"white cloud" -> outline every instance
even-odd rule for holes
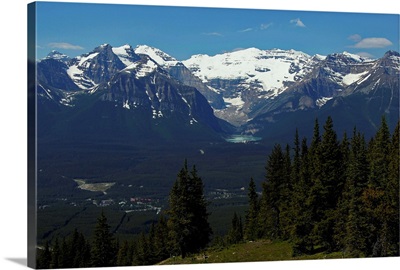
[[[350,36],[349,35],[348,39],[351,40],[355,42],[359,42],[362,38],[359,34],[354,34]]]
[[[248,28],[246,29],[241,30],[237,31],[243,33],[244,32],[248,32],[253,30],[253,28]]]
[[[220,33],[216,32],[211,32],[209,33],[203,33],[203,35],[216,36],[224,36]]]
[[[290,20],[290,23],[292,23],[299,27],[306,27],[306,25],[299,19],[301,18],[296,18],[298,19],[294,19]]]
[[[84,49],[84,48],[78,45],[73,45],[69,43],[65,43],[61,42],[63,43],[50,43],[47,45],[51,48],[63,49],[68,50],[80,50]]]
[[[364,38],[354,45],[351,47],[358,48],[382,48],[387,47],[393,45],[393,43],[389,40],[385,38],[378,38],[375,37],[371,38]]]

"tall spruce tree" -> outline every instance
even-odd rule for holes
[[[204,193],[204,187],[203,182],[200,176],[199,176],[195,165],[194,164],[190,173],[190,182],[192,187],[188,189],[191,190],[190,195],[190,210],[193,214],[193,218],[192,222],[193,224],[192,243],[190,246],[190,251],[195,252],[200,250],[206,247],[210,240],[212,234],[212,230],[210,225],[208,221],[209,213],[207,210],[209,203],[206,199]]]
[[[131,266],[132,264],[132,259],[133,255],[132,250],[128,241],[126,239],[120,247],[117,254],[117,260],[116,265],[119,266]]]
[[[338,248],[340,248],[346,256],[355,257],[363,257],[366,253],[366,243],[365,238],[367,231],[366,214],[363,208],[361,197],[364,189],[365,189],[368,177],[368,165],[366,155],[366,147],[365,140],[362,134],[358,132],[354,128],[353,136],[350,143],[351,147],[349,154],[347,170],[346,171],[346,180],[343,192],[337,207],[335,230],[335,238]]]
[[[286,224],[286,232],[288,237],[291,239],[294,228],[296,225],[296,218],[295,213],[298,206],[295,198],[297,190],[295,190],[300,180],[300,174],[301,162],[300,155],[301,147],[299,138],[298,129],[296,129],[295,133],[294,144],[293,151],[294,149],[293,159],[290,170],[290,175],[291,191],[288,197],[288,208],[286,213],[289,224]]]
[[[256,186],[253,178],[251,178],[249,183],[248,190],[248,209],[246,213],[245,219],[244,236],[246,240],[250,240],[252,241],[257,239],[259,234],[258,213],[259,215],[259,204],[258,195],[256,190]]]
[[[310,226],[313,228],[310,232],[308,237],[313,247],[317,243],[318,239],[316,232],[313,232],[316,224],[321,218],[321,211],[319,205],[321,200],[320,195],[322,192],[323,186],[321,180],[321,159],[322,161],[321,152],[321,140],[319,128],[319,122],[317,118],[314,125],[313,136],[311,142],[310,147],[308,151],[308,162],[309,168],[308,168],[310,175],[309,189],[307,193],[307,200],[305,204],[309,206],[310,216]]]
[[[71,268],[70,264],[69,253],[70,253],[66,238],[64,236],[61,243],[61,247],[60,264],[60,268]]]
[[[264,225],[264,235],[271,239],[280,239],[282,236],[282,231],[281,214],[285,203],[284,192],[288,183],[290,175],[287,171],[287,166],[285,160],[285,155],[283,152],[280,144],[276,144],[268,158],[266,169],[266,179],[263,183],[262,204],[262,222]]]
[[[300,156],[301,154],[301,143],[299,139],[299,135],[298,130],[297,128],[295,132],[294,145],[294,149],[293,147],[294,152],[292,165],[291,172],[291,182],[293,186],[297,183],[299,182],[300,178],[301,158]]]
[[[285,172],[283,176],[281,187],[280,211],[280,216],[281,232],[282,232],[281,239],[289,239],[293,223],[293,212],[291,206],[291,202],[293,194],[293,186],[291,170],[292,170],[292,163],[291,158],[290,147],[287,143],[285,150],[284,155],[283,171]]]
[[[155,253],[155,260],[157,261],[161,261],[169,257],[168,244],[168,232],[167,221],[163,214],[159,218],[157,223],[155,227],[154,243]]]
[[[331,117],[328,117],[324,126],[324,132],[320,143],[317,150],[314,154],[313,161],[316,163],[314,167],[315,171],[313,177],[312,198],[315,212],[313,219],[314,227],[312,233],[314,243],[320,245],[327,250],[332,251],[335,247],[335,242],[333,239],[333,229],[335,221],[335,210],[338,199],[342,191],[343,183],[343,176],[341,173],[341,154],[339,144],[336,133],[333,128],[333,121]]]
[[[312,183],[311,182],[311,169],[310,158],[307,143],[307,138],[302,138],[300,160],[301,165],[299,171],[299,181],[294,182],[293,203],[294,207],[293,211],[294,223],[291,233],[291,237],[293,244],[293,256],[296,256],[309,253],[313,250],[313,244],[310,237],[312,229],[312,208],[310,204],[309,195]]]
[[[183,257],[191,253],[197,252],[205,247],[209,243],[212,232],[211,228],[208,222],[207,202],[204,196],[202,179],[197,175],[197,171],[194,165],[191,172],[189,172],[186,160],[183,167],[180,171],[174,184],[169,196],[168,225],[170,232],[170,237],[172,252]]]
[[[149,240],[145,233],[142,231],[139,236],[137,240],[137,242],[135,246],[135,251],[134,249],[132,264],[136,266],[139,266],[148,265],[152,262],[150,262],[149,251]]]
[[[113,235],[110,231],[110,226],[105,215],[103,210],[97,221],[94,232],[93,244],[92,255],[92,267],[105,267],[114,266],[116,262],[115,260],[116,258],[117,252]]]
[[[368,212],[370,227],[368,240],[368,245],[371,249],[367,252],[374,256],[387,256],[390,244],[389,219],[390,208],[386,197],[387,191],[385,190],[389,179],[390,147],[390,132],[385,117],[382,116],[381,125],[373,139],[369,144],[368,159],[370,167],[368,181],[368,186],[364,193],[364,198],[365,206]]]

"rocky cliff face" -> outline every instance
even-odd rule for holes
[[[48,122],[66,122],[65,126],[54,124],[57,134],[68,133],[67,129],[72,129],[79,126],[82,133],[89,137],[99,135],[94,133],[108,134],[114,138],[113,131],[117,131],[127,137],[145,136],[146,131],[148,138],[154,137],[159,139],[165,135],[171,139],[172,134],[183,136],[193,136],[199,139],[203,137],[212,137],[218,140],[219,133],[224,133],[224,128],[230,125],[216,118],[210,105],[205,97],[195,88],[180,81],[170,74],[170,69],[165,65],[161,65],[145,54],[136,54],[132,48],[127,45],[113,49],[110,45],[101,45],[91,52],[65,62],[57,58],[48,57],[37,63],[41,68],[41,74],[38,78],[38,94],[41,104],[41,119],[47,118]],[[188,72],[195,81],[197,80],[186,68],[177,75]],[[45,126],[51,129],[51,124]]]
[[[125,66],[122,62],[117,55],[114,54],[110,45],[106,44],[100,46],[96,48],[91,52],[78,57],[71,60],[67,73],[75,83],[82,89],[88,89],[100,83],[108,81],[114,75],[125,67]]]
[[[147,56],[153,60],[165,70],[169,73],[170,76],[184,84],[189,86],[194,87],[205,97],[213,108],[218,109],[224,108],[225,106],[221,93],[216,90],[208,85],[204,84],[201,79],[196,76],[181,62],[169,55],[156,48],[144,45],[140,45],[135,48],[135,52],[138,54]]]
[[[72,91],[79,90],[79,88],[74,82],[67,74],[68,66],[64,61],[56,60],[58,59],[49,58],[39,62],[37,65],[37,80],[46,85],[52,86],[52,87],[68,91]]]

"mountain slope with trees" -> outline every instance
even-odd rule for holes
[[[208,254],[220,254],[224,256],[221,262],[238,261],[225,254],[224,250],[252,251],[248,260],[310,259],[324,257],[345,258],[399,256],[399,141],[400,121],[391,133],[384,116],[376,134],[369,141],[356,127],[349,138],[346,133],[339,139],[334,128],[333,119],[328,116],[321,135],[318,119],[315,120],[313,136],[309,145],[305,136],[301,141],[299,131],[295,132],[293,147],[276,144],[267,159],[261,197],[258,192],[254,180],[250,178],[248,190],[248,209],[243,223],[242,217],[234,213],[227,235],[212,237],[212,229],[209,223],[208,203],[204,196],[203,183],[194,165],[190,171],[186,161],[178,174],[169,196],[169,207],[149,229],[136,236],[136,240],[127,242],[112,234],[103,211],[94,229],[92,239],[87,239],[76,230],[69,237],[46,242],[38,253],[37,264],[38,268],[145,265],[156,264],[167,259],[164,263],[187,263],[186,257],[196,258],[190,262],[207,262]]]

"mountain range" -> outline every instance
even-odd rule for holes
[[[180,141],[187,139],[193,140],[222,141],[233,134],[239,134],[260,137],[263,141],[292,139],[294,129],[309,130],[316,117],[322,120],[332,115],[339,132],[352,132],[354,125],[368,134],[375,132],[384,114],[393,129],[399,118],[399,90],[400,56],[398,52],[389,51],[380,59],[368,59],[345,52],[311,56],[295,50],[263,50],[251,48],[211,56],[205,55],[195,55],[181,62],[161,50],[146,45],[113,47],[107,43],[81,56],[71,58],[54,50],[46,57],[37,61],[38,137],[45,140],[107,140],[135,141],[139,140]]]

